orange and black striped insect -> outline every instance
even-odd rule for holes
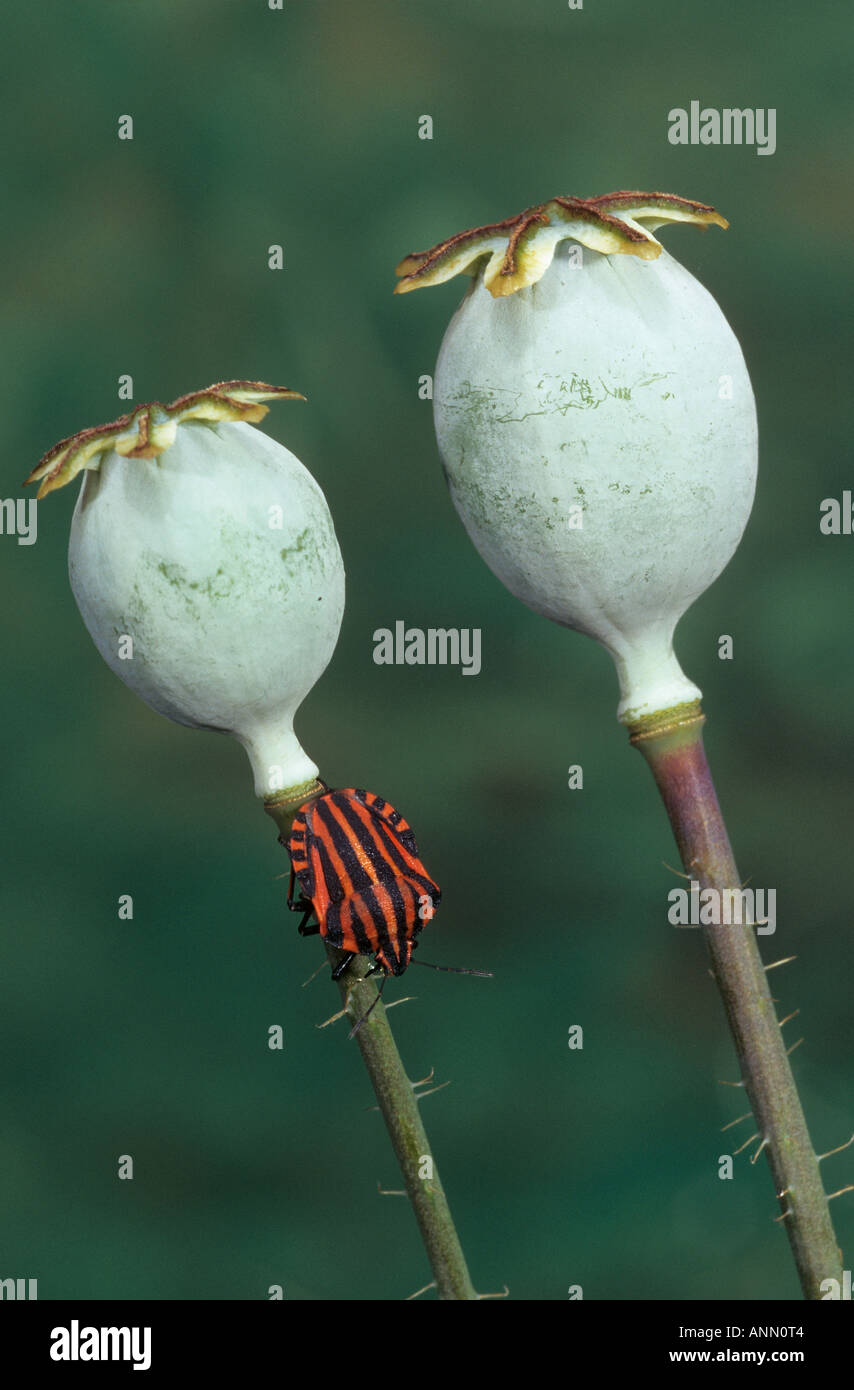
[[[299,808],[286,845],[293,864],[288,906],[305,914],[299,928],[302,935],[319,934],[327,941],[352,956],[374,954],[377,973],[401,975],[410,963],[415,937],[440,904],[442,892],[421,863],[413,830],[398,811],[376,794],[359,789],[330,790]],[[303,896],[294,898],[294,878],[299,882]],[[346,969],[349,959],[336,967],[336,978]],[[313,913],[317,923],[307,925]]]
[[[441,903],[441,891],[421,862],[413,830],[400,813],[387,801],[373,793],[353,788],[327,791],[304,804],[296,815],[286,844],[292,864],[288,907],[304,914],[298,928],[302,935],[320,934],[326,942],[348,953],[332,972],[337,980],[356,955],[374,955],[374,962],[367,974],[381,973],[385,977],[402,975],[412,960],[419,933]],[[460,973],[485,974],[448,967],[431,967]],[[295,897],[295,881],[299,883],[301,894]]]

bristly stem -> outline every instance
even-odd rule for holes
[[[374,979],[363,978],[370,965],[369,958],[356,956],[338,982],[344,1006],[354,1025],[371,1008],[370,1016],[359,1029],[356,1038],[401,1169],[407,1195],[411,1203],[431,1267],[439,1300],[476,1300],[480,1299],[472,1284],[464,1256],[420,1114],[417,1094],[403,1067],[382,1002],[372,1007],[378,991]],[[318,786],[317,791],[301,789],[299,799],[265,803],[265,808],[279,826],[281,843],[286,841],[292,820],[303,800],[323,789]],[[326,951],[332,968],[343,959],[345,953],[327,945]]]
[[[738,1055],[744,1087],[757,1121],[758,1145],[763,1143],[780,1204],[782,1224],[788,1236],[806,1299],[820,1300],[822,1280],[842,1280],[842,1260],[830,1216],[827,1199],[755,937],[754,924],[702,926]],[[668,813],[686,873],[703,888],[740,891],[741,885],[701,739],[704,719],[699,702],[662,715],[655,715],[630,726],[630,738],[649,763]]]
[[[477,1300],[421,1117],[416,1092],[404,1069],[381,1001],[355,1035],[396,1155],[433,1273],[439,1297],[443,1300]],[[378,990],[373,979],[365,980],[360,973],[370,964],[364,957],[357,957],[338,982],[342,998],[354,1023],[370,1008]],[[327,952],[334,967],[344,954],[329,946]]]

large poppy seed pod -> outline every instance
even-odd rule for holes
[[[721,572],[738,545],[750,512],[756,481],[757,431],[754,398],[741,349],[719,306],[702,285],[661,247],[652,232],[666,222],[729,225],[713,208],[671,195],[622,192],[587,200],[562,196],[504,222],[464,232],[400,263],[398,293],[439,283],[463,271],[475,278],[445,333],[433,382],[436,438],[454,503],[481,557],[512,592],[537,612],[596,638],[614,657],[622,690],[618,716],[624,723],[698,699],[701,692],[682,674],[671,643],[678,618]]]
[[[330,660],[337,641],[344,605],[344,570],[331,516],[320,488],[298,458],[252,425],[267,414],[267,399],[303,399],[294,392],[258,382],[231,381],[180,398],[168,406],[150,402],[118,420],[65,439],[47,453],[27,481],[41,479],[39,498],[85,472],[71,527],[68,565],[72,590],[89,633],[110,668],[154,709],[181,724],[231,733],[244,745],[252,764],[257,795],[266,797],[311,782],[318,772],[292,731],[295,712]]]

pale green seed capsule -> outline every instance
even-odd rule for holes
[[[110,668],[153,709],[184,725],[231,733],[244,745],[253,767],[256,794],[263,797],[310,782],[318,771],[293,734],[293,715],[332,657],[344,611],[344,570],[331,516],[320,488],[297,458],[267,435],[222,410],[222,387],[212,410],[176,422],[172,408],[150,407],[152,428],[137,425],[102,435],[96,462],[89,456],[71,527],[68,565],[72,590],[89,633]],[[64,454],[60,460],[70,477],[75,471]],[[243,389],[238,406],[251,394]]]
[[[552,203],[523,215],[531,226],[514,260],[507,249],[513,229],[486,228],[479,257],[476,239],[457,268],[474,270],[474,282],[445,332],[434,379],[434,412],[437,441],[454,503],[479,554],[512,592],[538,613],[597,638],[614,656],[622,692],[617,716],[625,722],[699,698],[700,692],[683,674],[671,647],[676,621],[724,568],[739,543],[752,506],[758,464],[755,402],[740,346],[717,303],[696,279],[660,247],[648,230],[666,220],[723,221],[712,209],[671,197],[669,205],[649,203],[662,195],[634,195],[632,210],[602,200],[574,200],[576,218],[560,220]],[[462,255],[454,240],[401,266],[412,288],[444,279],[448,258]],[[620,218],[626,227],[624,243],[617,239]]]

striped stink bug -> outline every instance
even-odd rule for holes
[[[320,934],[325,941],[347,953],[331,973],[338,980],[356,955],[374,955],[374,961],[367,974],[383,974],[380,991],[389,975],[401,976],[412,961],[418,935],[441,901],[441,890],[423,867],[412,828],[392,805],[372,792],[353,789],[328,790],[299,808],[286,844],[292,863],[288,908],[303,915],[298,929],[302,935]],[[437,966],[431,968],[488,976],[488,972]],[[370,1013],[370,1008],[353,1030],[355,1034]],[[295,897],[296,881],[302,891]]]
[[[292,883],[287,905],[304,914],[299,930],[304,935],[319,933],[327,941],[352,956],[374,954],[376,973],[401,975],[410,963],[415,938],[441,901],[441,892],[420,861],[413,831],[398,811],[380,797],[360,789],[330,790],[302,806],[296,816],[286,845],[292,862]],[[303,896],[294,899],[293,878],[298,880]],[[335,968],[336,979],[350,963],[348,959]],[[313,913],[317,925],[307,925]]]

